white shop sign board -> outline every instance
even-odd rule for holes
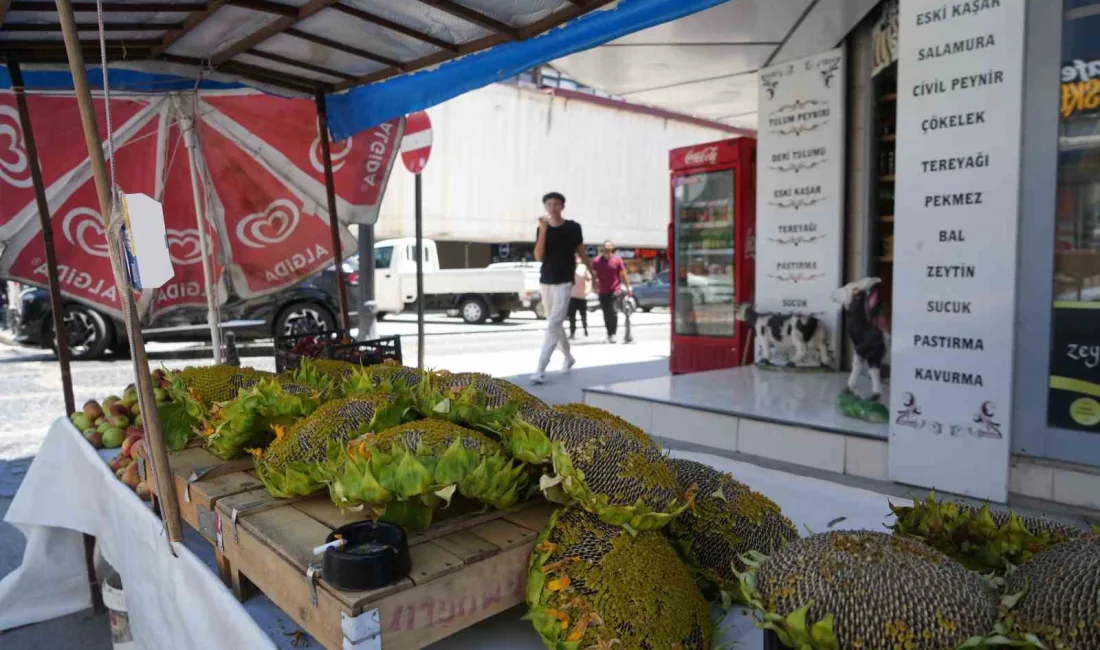
[[[831,299],[836,288],[841,286],[844,200],[845,65],[843,48],[760,70],[757,168],[756,309],[760,312],[813,314],[827,326],[834,365],[839,348],[839,308]],[[814,356],[807,365],[821,362]]]
[[[1025,17],[1025,0],[980,0],[962,1],[903,0],[900,4],[900,28],[896,165],[895,230],[889,474],[892,480],[1002,502],[1007,500],[1011,435],[1013,358]]]

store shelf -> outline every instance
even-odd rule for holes
[[[893,259],[892,256],[880,256],[879,261],[885,263],[893,263]]]
[[[692,249],[683,251],[685,254],[691,256],[712,256],[716,255],[730,257],[734,255],[733,249]]]
[[[887,183],[891,183],[895,181],[896,177],[895,175],[887,175],[885,176],[881,176],[879,180],[882,182]]]
[[[680,227],[684,230],[696,230],[720,228],[732,228],[733,224],[733,220],[723,220],[725,221],[702,222],[681,222]]]
[[[894,221],[894,215],[884,215],[879,217],[880,222],[889,223],[895,222]]]
[[[883,136],[879,139],[883,142],[895,142],[896,140],[896,134],[890,134],[888,135]]]

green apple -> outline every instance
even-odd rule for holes
[[[122,445],[125,440],[125,433],[123,429],[116,427],[110,427],[105,431],[103,431],[102,442],[104,447],[109,449],[118,448]]]

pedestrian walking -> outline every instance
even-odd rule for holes
[[[580,315],[583,328],[584,336],[588,338],[587,313],[587,296],[590,291],[591,275],[586,267],[581,261],[580,257],[576,256],[574,283],[569,304],[570,340],[575,339],[576,331],[576,316]]]
[[[618,322],[617,311],[617,300],[624,291],[628,296],[631,292],[630,281],[626,271],[626,267],[621,257],[615,254],[615,247],[612,241],[605,241],[601,255],[592,263],[598,288],[599,303],[603,313],[607,335],[606,342],[615,344],[616,340]]]
[[[547,328],[537,368],[530,381],[539,385],[545,381],[545,372],[555,348],[560,347],[564,356],[563,371],[568,372],[575,363],[565,331],[564,326],[575,281],[576,262],[578,258],[591,274],[591,264],[583,245],[583,233],[580,224],[564,218],[565,197],[557,192],[550,192],[543,197],[543,203],[546,213],[539,221],[534,253],[536,260],[542,262],[540,273],[540,292],[547,319]],[[592,273],[594,286],[598,289],[598,281]]]

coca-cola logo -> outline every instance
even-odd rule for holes
[[[29,159],[24,147],[21,135],[21,130],[17,111],[9,106],[0,106],[0,178],[8,184],[20,188],[29,188],[32,184],[30,173]]]
[[[173,263],[179,265],[192,265],[202,260],[198,229],[187,229],[183,230],[167,229],[166,233],[170,258]]]
[[[715,164],[718,158],[718,148],[715,146],[709,146],[701,149],[694,149],[690,150],[685,154],[684,159],[685,164],[692,165]]]
[[[348,138],[340,143],[330,143],[330,155],[332,163],[332,169],[334,173],[340,170],[346,163],[346,159],[351,153],[353,146],[353,138]],[[321,136],[319,131],[310,148],[310,159],[312,166],[317,173],[324,173],[321,145]]]
[[[237,237],[242,244],[251,248],[262,248],[285,241],[294,231],[299,221],[299,211],[297,206],[291,201],[287,199],[276,199],[262,212],[255,213],[247,216],[237,225],[236,232]]]
[[[62,222],[62,230],[67,241],[77,246],[89,255],[97,257],[108,258],[109,254],[105,232],[100,215],[97,211],[87,208],[75,208],[65,215]]]

